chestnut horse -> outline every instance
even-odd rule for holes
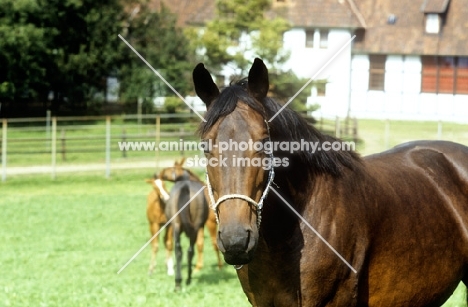
[[[180,161],[175,161],[173,167],[165,168],[159,172],[158,178],[161,180],[174,182],[184,180],[189,180],[199,182],[203,184],[205,183],[201,181],[198,176],[188,169],[184,168],[183,166],[185,159],[181,159]],[[219,251],[216,240],[217,227],[216,218],[213,210],[209,210],[208,217],[205,226],[207,227],[211,240],[213,248],[217,257],[218,269],[222,269],[223,263]],[[204,237],[204,233],[202,228],[198,234],[196,243],[197,249],[197,255],[198,255],[196,264],[195,271],[201,270],[203,266],[203,257]],[[206,190],[205,188],[204,192],[204,196],[207,197]]]
[[[169,195],[165,189],[163,182],[159,179],[152,179],[147,179],[146,182],[152,185],[153,189],[147,196],[147,209],[146,211],[152,240],[150,245],[152,246],[150,263],[148,272],[151,276],[153,272],[156,264],[156,256],[159,246],[159,236],[154,235],[159,232],[162,226],[167,223],[167,218],[165,214],[166,201],[169,199]],[[164,241],[166,249],[166,256],[167,274],[171,276],[174,274],[172,255],[173,246],[172,245],[172,229],[169,224],[166,228],[164,236]]]
[[[203,64],[198,64],[192,73],[197,94],[208,107],[199,131],[206,144],[264,144],[264,146],[232,147],[220,153],[220,146],[205,146],[206,158],[218,163],[207,163],[207,188],[210,193],[211,205],[219,219],[218,244],[226,262],[235,266],[242,287],[252,306],[400,306],[439,306],[448,299],[461,280],[468,283],[468,147],[446,141],[417,141],[398,146],[388,151],[362,158],[350,150],[338,149],[339,140],[322,134],[311,126],[295,112],[267,97],[269,86],[267,67],[257,58],[249,71],[248,79],[228,87],[220,92]],[[301,150],[292,151],[292,141],[302,146]]]

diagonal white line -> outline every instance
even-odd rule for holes
[[[293,211],[321,240],[348,266],[354,273],[357,273],[357,270],[352,267],[351,265],[338,251],[325,240],[320,234],[293,208],[273,187],[271,187],[272,191]]]
[[[150,243],[154,238],[172,222],[180,213],[183,210],[189,205],[198,194],[204,190],[206,186],[203,186],[185,205],[179,210],[176,212],[172,218],[168,220],[166,224],[162,226],[160,230],[154,235],[150,239],[150,240],[143,245],[125,264],[117,273],[118,274],[119,274],[137,257]]]
[[[118,33],[118,37],[140,58],[157,76],[185,103],[195,114],[199,116],[202,121],[206,122],[206,120],[185,100],[177,90],[173,88],[169,82],[155,69],[145,60],[133,46],[119,34]]]
[[[299,89],[295,95],[288,100],[286,104],[285,104],[270,118],[268,122],[270,122],[281,112],[309,85],[335,58],[340,54],[342,50],[348,46],[354,39],[356,36],[355,34],[351,39],[346,42],[329,60],[314,74],[304,86]]]

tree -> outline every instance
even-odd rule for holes
[[[176,27],[176,16],[163,6],[160,12],[153,11],[142,4],[133,17],[128,19],[128,26],[125,36],[129,42],[145,59],[155,69],[182,95],[188,94],[190,86],[189,76],[192,66],[188,60],[188,42],[181,29]],[[119,75],[119,79],[121,83],[121,96],[131,109],[139,98],[143,98],[143,104],[150,105],[155,97],[175,96],[171,89],[158,78],[129,48],[124,53],[126,61],[122,64]]]
[[[0,0],[0,34],[2,38],[0,42],[0,99],[8,104],[10,115],[19,109],[18,115],[23,115],[31,102],[42,102],[44,108],[52,108],[55,112],[64,107],[72,109],[87,109],[92,101],[99,97],[103,98],[106,85],[105,79],[115,66],[115,62],[118,57],[118,40],[115,35],[120,32],[123,8],[120,0],[105,0],[101,1],[85,0]]]
[[[207,24],[205,30],[198,32],[191,31],[191,35],[198,43],[201,56],[199,60],[206,63],[217,76],[223,67],[234,67],[232,80],[246,75],[254,57],[261,57],[269,69],[272,86],[270,90],[271,94],[281,101],[285,102],[297,92],[308,80],[299,78],[291,71],[285,71],[282,66],[289,58],[289,52],[283,49],[283,35],[290,27],[287,21],[279,17],[266,18],[271,5],[271,0],[217,0],[215,18]],[[301,111],[306,110],[305,103],[312,84],[297,97],[290,105],[295,109]]]
[[[191,68],[187,61],[186,41],[180,30],[175,28],[175,17],[165,10],[159,13],[151,10],[146,6],[147,0],[100,0],[0,0],[0,90],[1,116],[23,115],[31,115],[32,106],[40,103],[40,115],[44,116],[45,110],[50,108],[55,113],[82,113],[99,112],[106,99],[108,77],[120,77],[121,92],[126,101],[138,96],[147,97],[170,94],[166,86],[159,83],[157,78],[118,37],[126,31],[129,39],[135,46],[165,77],[175,88],[182,92],[186,91],[189,83],[188,74]],[[132,9],[139,6],[140,12],[135,15]]]

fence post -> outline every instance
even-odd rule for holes
[[[56,141],[57,119],[58,118],[54,117],[52,119],[52,125],[51,148],[51,169],[52,173],[51,175],[52,179],[56,179]]]
[[[66,161],[66,144],[65,129],[62,129],[61,132],[61,148],[62,158],[62,162]]]
[[[2,162],[2,181],[6,181],[7,175],[7,120],[5,117],[2,121],[2,148],[1,152]]]
[[[340,124],[340,120],[338,116],[336,117],[335,128],[335,136],[336,138],[340,138],[340,128],[341,130]]]
[[[50,146],[49,139],[50,141],[51,135],[51,112],[52,111],[48,110],[46,112],[46,146],[46,150],[49,150]]]
[[[179,148],[181,156],[184,156],[184,148],[183,144],[184,136],[184,129],[182,126],[179,130],[180,134],[180,138],[179,143],[180,144],[182,145],[180,149]]]
[[[122,130],[122,134],[121,139],[122,139],[122,143],[123,145],[126,141],[126,130],[124,127]],[[121,151],[122,151],[122,157],[125,158],[127,157],[126,147],[124,146]]]
[[[353,140],[356,145],[358,141],[358,121],[356,117],[354,117],[353,120]]]
[[[388,118],[385,122],[385,127],[384,144],[385,150],[389,149],[389,145],[390,131],[390,121]]]
[[[106,178],[110,178],[111,170],[110,160],[111,148],[111,118],[112,117],[108,116],[106,118]]]
[[[160,117],[158,114],[156,117],[156,142],[155,146],[156,152],[156,168],[159,168],[159,151],[160,133],[160,127],[161,123],[160,121]]]
[[[437,137],[440,141],[442,138],[442,122],[440,119],[438,122],[438,130]]]

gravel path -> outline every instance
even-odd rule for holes
[[[174,165],[174,159],[166,159],[168,160],[150,161],[140,161],[112,162],[110,165],[110,170],[135,169],[145,168],[149,170],[164,167],[168,167]],[[76,172],[99,171],[106,172],[106,164],[104,163],[99,164],[95,163],[93,164],[62,165],[55,167],[55,173],[72,173]],[[53,169],[51,165],[40,165],[38,166],[12,167],[6,167],[6,176],[13,175],[44,174],[53,173]],[[0,167],[0,174],[4,174],[5,170]]]

